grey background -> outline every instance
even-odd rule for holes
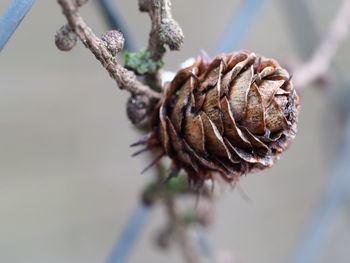
[[[131,158],[132,149],[128,145],[141,137],[125,117],[125,104],[128,94],[119,90],[104,70],[88,51],[80,43],[70,53],[58,52],[53,42],[54,32],[66,22],[56,1],[38,1],[0,55],[0,262],[9,263],[74,263],[101,263],[106,261],[113,246],[133,210],[137,206],[140,190],[153,176],[152,171],[140,176],[141,170],[148,160],[146,156]],[[291,149],[287,151],[273,169],[249,175],[241,180],[241,185],[254,203],[246,203],[237,192],[226,189],[218,201],[215,224],[209,232],[215,247],[233,252],[242,263],[284,263],[290,255],[322,191],[327,185],[336,147],[338,128],[329,92],[310,87],[302,94],[299,133]],[[212,55],[240,1],[199,1],[173,0],[174,17],[179,21],[186,35],[185,44],[180,52],[168,52],[165,60],[167,70],[177,70],[180,63],[190,56],[197,56],[201,47]],[[298,63],[297,49],[280,9],[279,0],[271,1],[265,8],[243,43],[243,47],[290,64]],[[176,249],[166,252],[157,251],[153,243],[154,232],[165,219],[162,210],[158,208],[140,239],[129,262],[183,262]],[[348,263],[350,258],[350,243],[349,214],[343,213],[337,219],[326,250],[322,251],[321,262]],[[138,12],[137,1],[118,1],[122,15],[140,47],[145,45],[150,27],[148,16]],[[321,33],[326,31],[340,1],[310,0],[309,4],[313,11]],[[96,33],[100,34],[108,29],[94,0],[82,9],[84,17]],[[349,38],[336,57],[339,65],[349,69]],[[10,0],[1,0],[0,13],[4,11]]]

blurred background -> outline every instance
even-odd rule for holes
[[[56,1],[37,1],[0,55],[0,262],[9,263],[101,263],[106,262],[131,213],[139,203],[139,194],[145,184],[153,178],[152,171],[139,175],[149,160],[146,155],[131,159],[132,150],[129,146],[141,136],[132,126],[125,115],[125,104],[129,94],[118,89],[113,81],[88,50],[80,43],[70,52],[61,52],[54,45],[54,33],[66,22]],[[301,95],[301,109],[298,135],[292,146],[272,169],[248,175],[241,180],[242,188],[254,202],[248,203],[237,192],[226,189],[217,204],[215,223],[208,233],[214,246],[220,250],[232,252],[241,263],[276,263],[287,262],[294,252],[321,197],[331,179],[342,127],[339,122],[336,94],[338,74],[334,74],[332,90],[308,86]],[[242,0],[197,1],[173,0],[173,15],[183,28],[185,35],[185,42],[180,52],[167,52],[165,59],[167,70],[177,71],[180,63],[190,57],[198,55],[201,49],[214,56]],[[285,0],[270,0],[265,4],[239,47],[278,59],[283,65],[292,66],[302,62],[318,42],[311,43],[310,32],[304,32],[305,42],[296,39],[295,28],[306,31],[300,24],[302,10],[289,10]],[[347,263],[350,259],[350,205],[336,216],[332,224],[327,226],[331,231],[317,262]],[[164,252],[157,249],[153,243],[155,230],[165,219],[162,208],[158,206],[153,213],[128,262],[182,262],[181,256],[175,248]],[[117,1],[121,17],[138,48],[146,46],[150,27],[148,15],[138,11],[137,1]],[[310,10],[318,35],[324,35],[342,1],[306,0],[306,5]],[[83,16],[98,36],[110,29],[97,1],[91,1],[82,8]],[[340,73],[350,68],[350,37],[334,58]],[[1,0],[0,13],[4,12],[11,0]]]

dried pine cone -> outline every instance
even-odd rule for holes
[[[162,149],[173,161],[173,166],[178,169],[183,168],[188,174],[190,182],[196,185],[201,185],[205,179],[212,179],[215,172],[219,173],[226,181],[233,181],[243,174],[252,171],[271,167],[281,154],[289,145],[295,136],[298,110],[299,109],[298,98],[287,71],[281,67],[275,60],[262,57],[247,51],[218,55],[211,63],[200,57],[191,67],[180,70],[170,84],[165,87],[165,93],[157,108],[153,120],[154,134],[147,142],[149,146],[159,145]]]

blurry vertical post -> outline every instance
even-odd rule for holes
[[[13,0],[8,8],[5,12],[0,18],[0,51],[1,51],[15,31],[21,22],[32,6],[35,0]]]

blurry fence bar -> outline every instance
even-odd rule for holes
[[[319,34],[319,30],[313,18],[313,15],[311,11],[307,2],[303,0],[284,0],[282,1],[276,1],[279,2],[282,13],[286,19],[287,25],[291,31],[291,33],[296,41],[295,42],[298,52],[304,60],[310,56],[321,39]]]
[[[29,11],[35,0],[13,0],[8,8],[5,12],[0,18],[0,51],[2,50],[19,25],[28,11]]]
[[[231,52],[239,48],[243,41],[246,37],[251,27],[256,21],[259,15],[261,15],[263,7],[267,4],[268,0],[244,0],[246,1],[241,1],[240,6],[237,11],[233,15],[232,19],[223,37],[218,44],[214,54],[217,54],[223,52]]]
[[[136,242],[142,233],[142,231],[151,214],[151,209],[145,206],[140,204],[131,216],[121,235],[119,240],[112,252],[108,261],[108,263],[122,263],[126,262]]]

